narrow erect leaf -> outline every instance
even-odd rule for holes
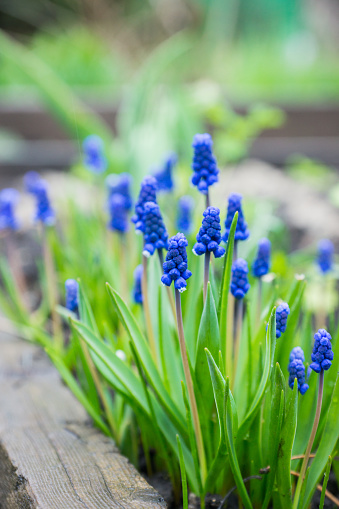
[[[225,439],[225,429],[224,425],[223,416],[224,403],[226,391],[226,382],[221,373],[217,365],[207,347],[205,350],[207,358],[213,390],[218,415],[220,430],[220,439],[224,441]]]
[[[224,265],[219,298],[219,315],[220,331],[221,351],[227,367],[232,363],[232,358],[226,358],[226,347],[227,325],[227,310],[230,284],[231,280],[231,272],[233,260],[234,239],[238,217],[238,212],[236,212],[233,219],[227,243],[226,254],[224,260]],[[228,371],[226,368],[226,374],[229,375]]]
[[[295,378],[293,390],[288,391],[288,394],[286,400],[286,409],[281,434],[278,452],[277,477],[277,486],[281,507],[288,509],[292,506],[292,491],[291,476],[290,472],[291,468],[291,464],[292,450],[295,437],[297,422],[298,400],[298,389],[297,380]]]
[[[325,496],[327,486],[330,472],[332,460],[331,456],[329,456],[325,472],[322,488],[321,497],[319,507],[319,509],[323,509],[324,508]]]
[[[197,383],[204,407],[208,413],[213,405],[213,391],[210,376],[209,368],[206,356],[205,349],[206,347],[208,349],[214,359],[218,359],[219,343],[219,328],[216,310],[210,284],[209,282],[208,286],[206,299],[200,325],[198,336],[196,359],[195,364],[195,378]]]
[[[188,509],[188,494],[187,485],[186,472],[185,465],[182,448],[179,435],[176,435],[178,447],[180,468],[181,473],[182,489],[183,509]]]
[[[333,392],[330,406],[327,413],[327,418],[317,451],[316,450],[316,455],[311,465],[308,480],[306,486],[304,499],[299,499],[302,501],[301,508],[306,509],[310,503],[313,494],[324,470],[325,469],[328,458],[332,453],[338,440],[339,420],[339,376],[338,374]]]
[[[86,325],[93,330],[95,335],[99,336],[99,330],[97,324],[95,320],[93,311],[91,307],[84,289],[81,281],[78,279],[79,289],[79,310],[80,320]]]

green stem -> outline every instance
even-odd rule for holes
[[[232,381],[233,363],[233,339],[234,317],[234,310],[235,300],[234,296],[230,293],[229,295],[227,309],[227,320],[226,343],[226,347],[225,370],[225,375],[229,377]]]
[[[243,299],[237,301],[236,312],[236,316],[234,336],[234,374],[231,382],[232,384],[232,391],[234,386],[236,375],[238,363],[239,354],[241,337],[242,332],[243,316]]]
[[[298,507],[299,499],[304,479],[305,473],[307,468],[310,455],[316,434],[320,418],[323,394],[324,378],[324,372],[323,369],[320,373],[319,378],[318,397],[316,410],[315,417],[311,433],[305,454],[301,468],[300,475],[298,479],[297,485],[295,493],[293,505],[293,509],[297,509]]]
[[[154,361],[157,362],[157,356],[156,345],[151,318],[149,303],[148,296],[147,273],[147,264],[148,260],[146,256],[143,255],[142,260],[143,269],[142,278],[142,289],[143,303],[143,307],[145,318],[147,334],[150,345],[151,350]]]
[[[256,318],[256,322],[257,328],[259,327],[260,323],[261,314],[262,304],[262,277],[259,277],[258,280],[258,294]]]
[[[204,278],[203,297],[205,303],[207,292],[207,288],[209,279],[209,275],[210,257],[210,252],[208,251],[207,250],[205,254],[204,265]]]
[[[174,300],[173,295],[171,288],[166,286],[166,289],[172,312],[173,314],[174,320],[176,320],[176,313]],[[164,260],[163,255],[163,251],[162,249],[158,249],[158,255],[161,271],[162,273],[163,271],[163,266]]]
[[[181,305],[181,298],[179,290],[175,289],[175,294],[176,312],[179,342],[185,377],[192,413],[192,418],[194,425],[201,470],[202,478],[202,484],[204,484],[207,474],[207,467],[202,435],[197,406],[194,392],[193,383],[190,371],[187,354],[184,334]]]
[[[210,202],[209,189],[207,190],[206,199],[206,209],[210,206]]]

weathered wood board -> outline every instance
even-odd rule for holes
[[[92,426],[85,411],[61,380],[42,350],[13,336],[0,334],[0,509],[107,509],[111,508],[152,509],[167,507],[162,498],[138,473],[128,460],[120,455],[113,442]]]

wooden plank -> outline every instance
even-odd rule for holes
[[[62,383],[57,372],[40,349],[13,336],[2,334],[0,339],[0,509],[107,509],[111,508],[152,509],[167,507],[162,498],[138,473],[128,460],[120,455],[113,441],[93,427],[84,409]]]

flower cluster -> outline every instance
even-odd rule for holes
[[[193,248],[193,253],[199,256],[207,252],[213,252],[216,259],[225,255],[225,249],[219,246],[221,240],[220,211],[218,208],[210,206],[203,213],[203,219],[202,224],[196,237],[197,242]]]
[[[121,232],[119,233],[124,233],[128,231],[129,226],[127,212],[125,208],[125,197],[120,194],[113,194],[109,199],[108,205],[110,217],[108,224],[108,226],[111,230]]]
[[[193,172],[192,180],[192,184],[196,186],[201,193],[207,194],[209,186],[219,181],[218,180],[219,168],[218,170],[217,163],[212,150],[213,142],[211,136],[207,133],[203,134],[195,134],[192,145],[194,152],[192,167]]]
[[[107,160],[104,153],[104,147],[103,140],[99,136],[95,135],[88,135],[83,142],[84,159],[84,163],[87,168],[94,173],[102,173],[106,170],[107,166]]]
[[[333,262],[334,246],[331,241],[327,239],[324,239],[319,242],[318,247],[318,256],[317,261],[320,271],[324,274],[332,270],[333,266]]]
[[[299,347],[296,347],[291,350],[288,367],[289,377],[289,386],[293,389],[295,377],[297,380],[299,393],[300,392],[303,396],[309,388],[308,384],[305,383],[305,377],[304,354],[303,350]]]
[[[28,192],[34,196],[36,200],[36,204],[35,221],[41,221],[44,225],[50,226],[55,223],[55,212],[51,206],[48,194],[48,187],[47,182],[43,179],[35,172],[28,172],[25,177],[25,185]]]
[[[142,281],[143,267],[140,263],[140,265],[138,265],[134,271],[134,279],[133,296],[134,302],[138,304],[142,304],[143,300],[142,291]]]
[[[141,187],[138,199],[135,205],[135,213],[131,220],[135,225],[135,229],[140,232],[143,232],[143,221],[144,207],[146,202],[156,202],[157,183],[155,178],[151,176],[146,176],[141,183]]]
[[[232,295],[238,300],[243,299],[249,290],[251,285],[248,282],[248,268],[247,263],[244,259],[240,258],[233,263],[232,270],[232,276],[231,283],[230,287]]]
[[[259,278],[265,275],[269,272],[270,265],[270,261],[271,243],[267,238],[262,238],[258,244],[258,248],[257,255],[252,267],[253,273],[255,277]]]
[[[73,312],[77,312],[79,303],[78,300],[78,296],[79,286],[76,280],[72,279],[68,279],[65,281],[66,301],[66,308],[71,311]]]
[[[315,339],[313,351],[311,355],[312,362],[309,367],[315,372],[319,373],[323,370],[328,370],[331,366],[333,358],[333,354],[331,342],[331,335],[324,329],[319,329],[317,333],[315,333],[314,338]]]
[[[282,334],[286,331],[287,321],[288,316],[290,313],[290,309],[287,303],[283,302],[277,307],[276,312],[276,338],[280,338]]]
[[[174,187],[172,175],[173,170],[177,162],[177,154],[170,154],[165,161],[162,169],[154,174],[155,179],[156,179],[159,191],[171,191]]]
[[[190,196],[184,196],[179,199],[178,203],[177,222],[176,222],[178,230],[183,232],[186,234],[190,233],[192,228],[192,212],[194,204],[194,199]]]
[[[124,207],[126,211],[131,210],[132,206],[132,199],[130,187],[131,187],[132,179],[131,175],[127,173],[122,173],[118,175],[114,174],[109,174],[105,181],[108,189],[109,200],[113,195],[121,195],[124,199]]]
[[[242,196],[236,193],[232,193],[228,199],[228,203],[227,214],[225,222],[225,232],[221,239],[225,242],[227,242],[230,231],[231,226],[235,213],[238,212],[238,218],[235,235],[235,240],[246,240],[249,236],[249,230],[245,221],[241,203],[242,201]]]
[[[187,240],[183,233],[178,233],[170,239],[168,243],[168,250],[165,261],[163,265],[164,274],[161,278],[161,282],[165,285],[169,287],[174,280],[174,287],[181,292],[185,291],[187,286],[186,280],[190,278],[192,274],[187,268],[187,255],[186,248],[188,244]]]
[[[159,207],[155,202],[146,202],[144,206],[144,214],[143,214],[141,230],[144,234],[144,242],[143,255],[147,257],[153,255],[156,249],[167,249],[168,241],[168,234],[161,215]]]
[[[17,203],[19,199],[19,194],[17,190],[10,188],[5,188],[0,193],[0,230],[10,229],[11,230],[16,230],[18,227],[18,223],[14,212],[14,208]]]

